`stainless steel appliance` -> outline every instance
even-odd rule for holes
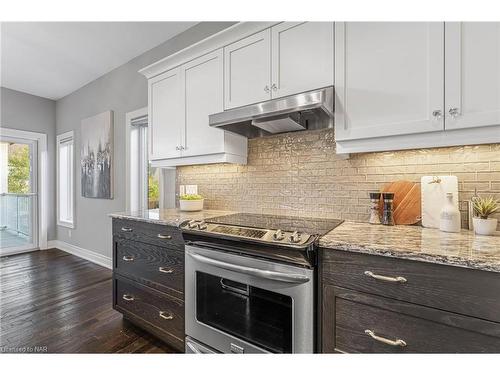
[[[331,86],[324,88],[310,91],[285,97],[223,111],[209,116],[209,125],[242,135],[248,138],[254,138],[278,133],[302,130],[312,130],[333,127],[334,109],[334,90]]]
[[[203,221],[189,221],[181,225],[186,244],[185,257],[186,352],[202,353],[209,349],[214,352],[237,353],[313,353],[315,348],[315,312],[317,241],[320,235],[326,233],[342,222],[337,220],[246,214],[234,214]]]

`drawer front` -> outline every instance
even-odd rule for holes
[[[500,324],[416,305],[389,299],[333,287],[327,287],[327,294],[333,306],[324,318],[334,321],[327,327],[333,327],[334,333],[328,338],[332,349],[343,352],[368,353],[477,353],[500,352]]]
[[[385,257],[322,249],[322,258],[321,262],[322,274],[322,282],[328,284],[396,299],[490,320],[500,322],[500,274],[496,273],[428,263],[416,261],[410,261]]]
[[[156,288],[167,288],[166,292],[174,291],[178,293],[182,296],[184,288],[184,253],[179,251],[135,241],[123,239],[119,237],[115,237],[114,245],[115,249],[114,256],[114,270],[120,274],[145,282]]]
[[[183,301],[129,280],[119,277],[115,277],[115,303],[119,310],[139,318],[149,324],[153,329],[153,334],[157,334],[163,338],[167,337],[167,341],[175,347],[182,347],[184,340],[184,306]]]
[[[130,220],[119,219],[113,218],[113,235],[126,239],[142,242],[158,246],[184,251],[184,242],[180,228],[170,226],[143,222]]]

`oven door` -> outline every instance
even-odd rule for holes
[[[185,251],[186,298],[186,335],[224,353],[313,353],[314,345],[314,270],[282,264],[205,248],[201,245],[188,244]]]

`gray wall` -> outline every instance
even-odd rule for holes
[[[125,199],[125,113],[134,110],[147,106],[147,82],[144,76],[138,74],[139,69],[190,45],[233,24],[232,22],[207,22],[198,24],[173,38],[136,58],[56,102],[56,113],[57,135],[70,130],[75,130],[76,174],[76,214],[75,229],[71,230],[63,227],[57,227],[57,238],[61,240],[106,256],[111,256],[111,220],[108,216],[109,213],[124,211],[126,206]],[[82,119],[102,112],[108,110],[114,111],[114,200],[90,199],[81,197],[79,162],[80,158],[80,125]]]
[[[47,134],[49,171],[48,180],[48,240],[52,240],[56,238],[55,213],[56,209],[55,198],[55,172],[56,168],[55,157],[56,125],[56,102],[52,100],[1,87],[1,113],[0,124],[2,127]]]

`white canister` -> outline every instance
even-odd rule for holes
[[[453,202],[453,193],[448,192],[446,195],[446,200],[445,204],[442,209],[440,215],[440,230],[446,232],[460,232],[461,226],[461,219],[460,212]]]

